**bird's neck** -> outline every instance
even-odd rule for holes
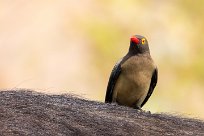
[[[131,41],[128,54],[130,54],[134,55],[147,53],[150,54],[149,47],[147,46],[142,46],[144,47],[135,44],[132,42]]]

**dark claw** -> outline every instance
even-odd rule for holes
[[[140,111],[142,111],[141,107],[137,106],[133,108],[136,109]]]

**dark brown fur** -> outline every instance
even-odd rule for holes
[[[157,113],[156,114],[152,114],[144,112],[140,112],[134,109],[117,105],[81,99],[70,95],[50,95],[34,92],[30,90],[25,90],[2,90],[0,93],[0,135],[24,135],[45,136],[47,135],[52,136],[61,135],[59,136],[72,135],[90,136],[93,135],[97,136],[102,135],[106,136],[111,135],[134,135],[139,136],[148,135],[153,136],[174,135],[204,135],[204,122],[200,120],[180,117]]]

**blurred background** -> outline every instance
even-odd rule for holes
[[[103,102],[107,84],[110,73],[116,61],[127,53],[129,46],[129,38],[136,33],[145,36],[148,40],[152,56],[159,69],[159,78],[157,86],[152,96],[144,107],[145,110],[149,110],[153,112],[165,112],[204,119],[204,42],[203,38],[204,24],[204,19],[203,0],[192,1],[190,0],[176,0],[166,1],[158,0],[150,1],[146,0],[140,1],[131,0],[127,1],[121,0],[105,0],[101,1],[89,0],[84,1],[62,0],[57,1],[53,0],[48,1],[34,0],[29,1],[25,0],[12,1],[8,0],[0,0],[0,89],[27,88],[51,94],[73,93],[88,99]]]

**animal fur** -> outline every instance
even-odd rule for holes
[[[60,136],[75,135],[80,136],[119,135],[123,136],[125,135],[144,136],[142,135],[156,136],[173,135],[171,136],[180,135],[204,135],[204,122],[197,119],[186,118],[158,113],[154,114],[138,111],[134,109],[114,104],[110,104],[82,99],[71,95],[49,95],[35,92],[31,90],[26,90],[23,89],[19,90],[0,90],[0,135],[26,135],[47,136],[45,135],[54,136],[58,135]]]

